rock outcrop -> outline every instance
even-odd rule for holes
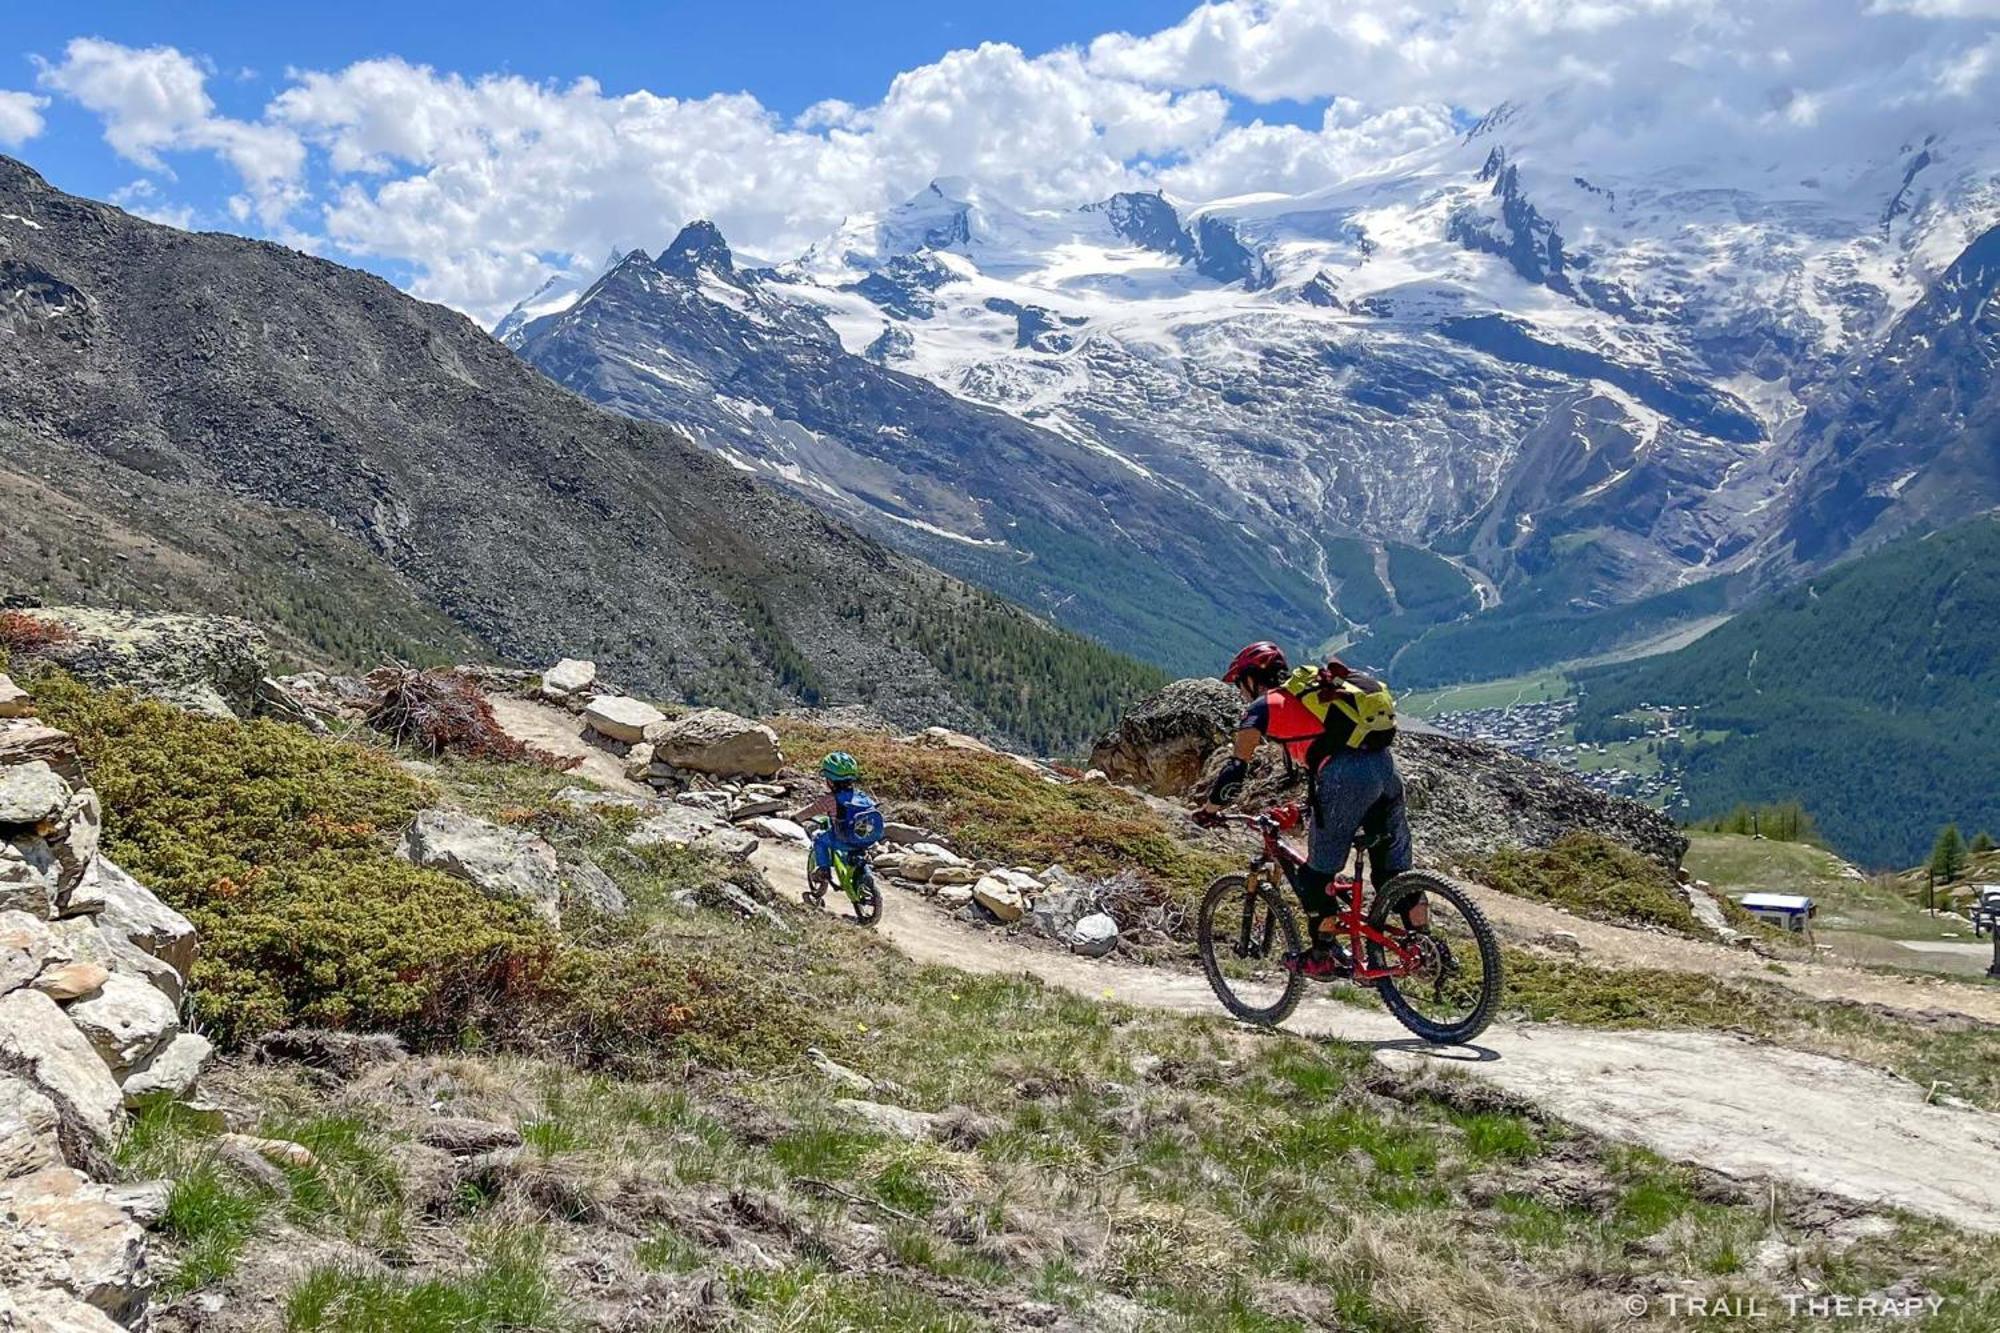
[[[1404,780],[1419,861],[1446,866],[1461,865],[1505,845],[1547,846],[1572,829],[1590,830],[1629,846],[1671,867],[1677,866],[1687,841],[1668,817],[1636,801],[1599,792],[1565,772],[1487,744],[1425,732],[1405,731],[1395,749]],[[1113,779],[1164,796],[1181,798],[1210,779],[1227,757],[1224,744],[1242,710],[1235,691],[1215,680],[1177,680],[1134,708],[1097,746],[1090,761]],[[1255,809],[1303,794],[1303,781],[1268,745],[1260,752],[1238,804]]]
[[[268,675],[269,644],[261,631],[247,622],[229,617],[136,612],[80,607],[34,608],[33,618],[62,627],[63,638],[37,650],[37,656],[53,661],[71,674],[99,688],[126,687],[179,707],[218,716],[248,717],[260,711],[260,684]]]
[[[1115,780],[1162,795],[1177,796],[1186,793],[1200,775],[1205,761],[1230,735],[1244,705],[1236,689],[1216,679],[1192,678],[1172,682],[1131,709],[1093,748],[1089,765]]]
[[[473,884],[490,897],[518,900],[555,925],[560,922],[560,906],[564,885],[556,851],[546,840],[526,831],[506,828],[456,810],[437,809],[420,812],[406,834],[398,853],[415,864],[440,871]]]
[[[146,1230],[165,1206],[165,1186],[106,1185],[91,1178],[106,1176],[128,1105],[149,1097],[187,1098],[213,1051],[206,1039],[180,1030],[179,1006],[197,949],[193,926],[98,851],[101,809],[72,738],[32,717],[32,700],[0,676],[0,857],[0,1329],[96,1330],[145,1327],[149,1294]],[[127,672],[148,663],[157,687],[178,678],[168,665],[208,659],[135,635],[78,661]]]

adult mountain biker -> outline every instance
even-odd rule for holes
[[[1281,744],[1289,762],[1306,768],[1310,819],[1307,865],[1298,872],[1298,893],[1310,925],[1310,946],[1285,958],[1285,969],[1323,980],[1343,975],[1351,965],[1328,937],[1337,906],[1327,889],[1347,860],[1358,833],[1366,835],[1370,876],[1376,890],[1412,866],[1412,845],[1402,781],[1390,750],[1395,730],[1348,725],[1350,713],[1328,709],[1322,717],[1305,702],[1284,652],[1273,642],[1259,640],[1238,651],[1222,678],[1237,688],[1247,704],[1234,735],[1232,756],[1212,783],[1197,818],[1216,815],[1239,794],[1258,746],[1267,739]],[[1387,695],[1383,683],[1334,659],[1315,678],[1356,698]],[[1422,929],[1428,922],[1428,905],[1420,899],[1406,913],[1411,928]]]

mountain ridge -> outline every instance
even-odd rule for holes
[[[533,664],[581,647],[633,688],[754,707],[815,700],[865,702],[887,717],[950,723],[1056,749],[1080,740],[1151,674],[878,544],[665,430],[596,409],[554,386],[458,314],[412,300],[380,279],[259,241],[175,231],[55,190],[23,164],[0,157],[0,434],[0,473],[10,494],[52,489],[70,509],[117,511],[116,543],[154,569],[183,569],[205,556],[234,562],[206,580],[256,589],[284,577],[299,585],[277,601],[334,606],[364,620],[404,617],[402,641],[420,647],[446,623],[501,656]],[[60,573],[73,556],[66,532],[12,530],[1,537],[10,573],[30,586],[93,582]],[[201,595],[203,579],[124,576],[115,560],[108,580],[136,602]],[[333,569],[361,570],[383,603],[349,597]],[[162,498],[173,525],[126,501],[128,493]],[[315,625],[293,617],[301,643],[311,642]],[[297,545],[284,534],[304,528],[318,537]]]

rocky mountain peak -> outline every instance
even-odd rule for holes
[[[1098,204],[1087,205],[1085,211],[1105,213],[1115,233],[1145,248],[1180,256],[1184,260],[1191,261],[1196,257],[1193,238],[1183,226],[1177,212],[1161,193],[1122,192]]]
[[[662,271],[676,276],[693,278],[703,269],[725,276],[734,276],[733,254],[718,227],[709,220],[697,220],[686,225],[662,253],[655,265]]]

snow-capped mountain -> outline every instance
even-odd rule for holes
[[[1801,437],[1825,417],[1808,411],[1887,345],[1898,321],[2000,216],[2000,125],[1976,124],[1924,136],[1883,162],[1770,164],[1717,153],[1692,166],[1583,161],[1548,103],[1496,110],[1455,141],[1309,195],[1271,194],[1199,203],[1134,192],[1068,210],[1020,210],[968,181],[943,180],[881,216],[852,219],[792,264],[724,277],[664,271],[612,293],[602,281],[563,313],[512,331],[521,354],[584,393],[635,414],[675,421],[742,464],[790,481],[938,558],[938,546],[962,547],[958,567],[1088,628],[1144,629],[1119,610],[1131,592],[1094,585],[1114,555],[1155,598],[1162,588],[1240,613],[1209,621],[1211,641],[1238,637],[1243,599],[1191,591],[1187,550],[1226,546],[1268,569],[1263,585],[1296,590],[1257,612],[1302,638],[1366,634],[1383,653],[1469,608],[1601,608],[1746,567],[1814,565],[1846,552],[1844,540],[1800,547],[1800,494],[1824,490],[1840,455]],[[1054,463],[1089,468],[1096,518],[1029,499]],[[828,431],[826,401],[864,378],[868,411]],[[1115,528],[1125,512],[1145,512],[1179,543],[1139,541]],[[920,445],[870,444],[915,427]]]
[[[491,330],[495,338],[511,347],[518,347],[520,331],[535,320],[559,313],[569,308],[598,280],[616,266],[624,254],[615,248],[600,266],[593,270],[568,270],[551,274],[536,291],[516,304]]]

